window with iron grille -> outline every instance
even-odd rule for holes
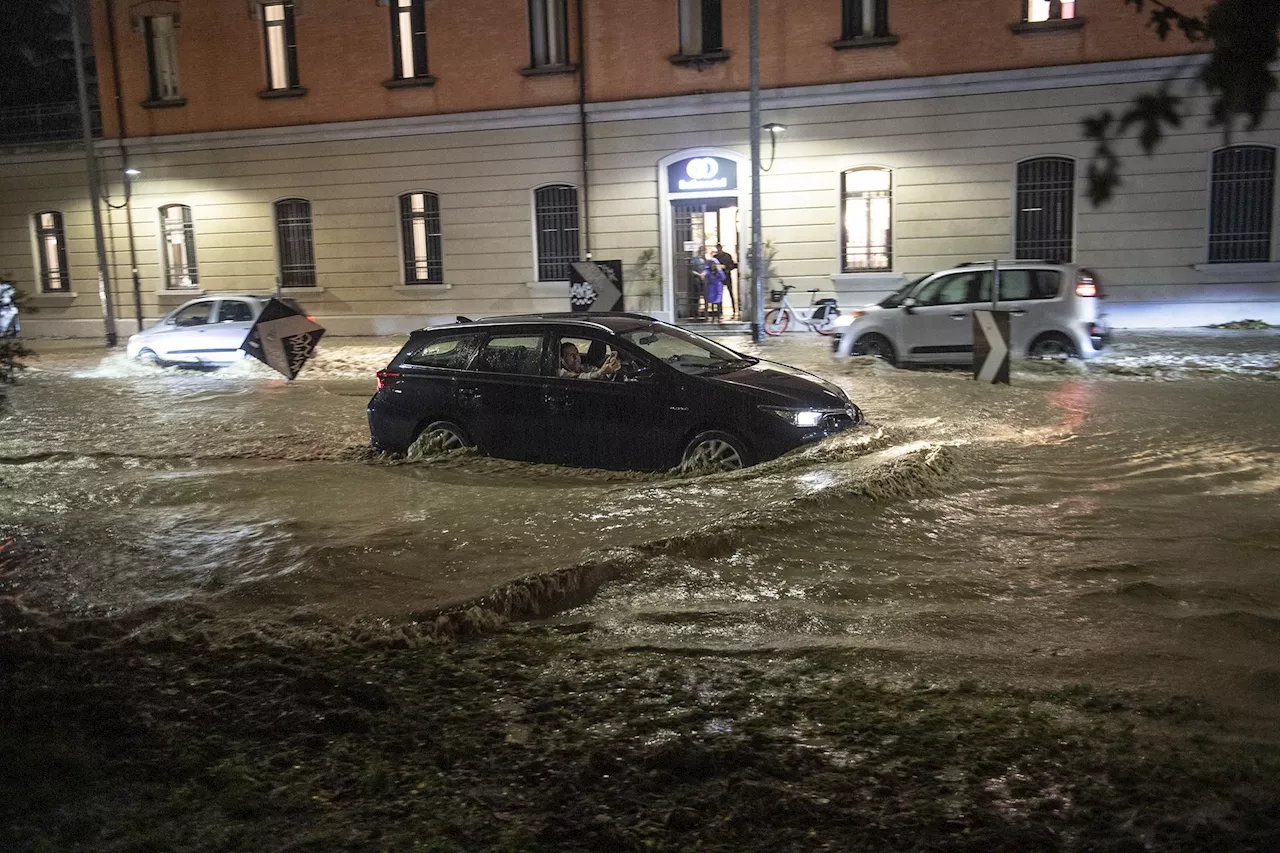
[[[566,0],[528,0],[530,31],[531,67],[538,68],[568,65]]]
[[[299,87],[294,19],[294,4],[290,2],[264,4],[262,11],[268,78],[268,90],[285,90]]]
[[[1070,158],[1047,157],[1028,160],[1018,164],[1015,197],[1015,258],[1021,260],[1041,260],[1059,263],[1071,262],[1073,254],[1075,163]]]
[[[1075,0],[1026,0],[1024,12],[1024,21],[1032,23],[1057,20],[1069,20],[1075,18],[1076,4]]]
[[[400,206],[405,284],[443,284],[442,241],[438,195],[427,192],[415,192],[400,196]]]
[[[844,172],[842,178],[842,271],[855,272],[890,270],[892,266],[892,172],[882,168],[860,168]]]
[[[392,0],[391,13],[394,71],[395,79],[410,79],[429,76],[427,61],[427,39],[425,13],[425,0]]]
[[[66,246],[62,213],[55,211],[46,211],[35,214],[33,218],[35,229],[39,262],[39,280],[41,291],[48,293],[66,292],[70,290],[70,286]]]
[[[178,78],[177,49],[175,35],[175,17],[169,16],[145,17],[144,24],[150,83],[150,98],[157,101],[174,100],[180,98]]]
[[[1235,146],[1214,152],[1212,163],[1208,259],[1210,263],[1269,262],[1271,258],[1276,157],[1275,149],[1264,146]]]
[[[888,0],[842,0],[842,40],[850,40],[866,38],[884,38],[890,35],[888,20]]]
[[[534,197],[537,255],[536,262],[539,281],[568,281],[570,263],[580,260],[580,249],[579,244],[580,226],[577,188],[569,185],[551,185],[535,189]]]
[[[723,46],[721,0],[679,0],[679,21],[680,55],[693,56],[721,51]]]
[[[316,270],[313,245],[311,205],[306,199],[292,198],[276,202],[274,207],[280,262],[280,278],[282,287],[316,287]]]
[[[199,284],[193,223],[191,209],[186,205],[175,204],[160,207],[161,230],[163,245],[163,260],[166,288],[170,290],[193,289]]]

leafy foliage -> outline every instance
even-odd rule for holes
[[[1175,33],[1195,44],[1212,43],[1212,51],[1190,84],[1190,88],[1201,87],[1212,97],[1210,125],[1222,128],[1228,140],[1238,120],[1244,119],[1247,129],[1257,128],[1277,87],[1277,78],[1271,67],[1280,51],[1280,0],[1216,0],[1201,17],[1190,15],[1161,0],[1123,0],[1124,4],[1150,16],[1150,26],[1163,41]],[[1186,114],[1186,100],[1174,92],[1175,86],[1184,85],[1181,68],[1154,92],[1141,94],[1121,116],[1107,110],[1084,120],[1084,136],[1097,144],[1087,175],[1091,198],[1096,205],[1107,201],[1121,184],[1119,159],[1115,152],[1116,141],[1134,132],[1143,152],[1151,156],[1169,131],[1181,128]],[[1188,61],[1202,61],[1197,56]]]

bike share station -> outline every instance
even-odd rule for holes
[[[719,243],[740,265],[726,284],[721,322],[735,322],[746,316],[740,276],[746,269],[741,250],[749,244],[749,236],[744,229],[749,220],[750,179],[749,166],[742,155],[724,149],[698,148],[668,156],[659,162],[660,202],[665,313],[677,323],[694,325],[709,323],[703,282],[693,273],[696,263]]]

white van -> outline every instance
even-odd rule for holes
[[[1109,339],[1109,328],[1100,307],[1101,293],[1096,275],[1075,265],[1028,261],[999,262],[1000,294],[993,306],[992,297],[993,265],[991,261],[964,264],[916,279],[879,303],[854,310],[837,318],[835,352],[840,357],[852,354],[876,355],[891,363],[961,364],[973,362],[973,310],[993,307],[1011,312],[1011,358],[1088,358],[1100,353]]]

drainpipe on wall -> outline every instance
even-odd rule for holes
[[[579,87],[579,124],[581,155],[581,173],[583,221],[583,244],[585,252],[585,260],[592,260],[591,241],[590,194],[588,171],[588,130],[586,106],[586,64],[584,26],[584,0],[577,0],[576,6],[577,14],[577,34],[579,67],[578,71]]]
[[[132,213],[130,163],[125,140],[127,136],[121,91],[121,83],[118,59],[116,31],[113,0],[106,0],[107,30],[111,63],[115,106],[118,128],[122,175],[124,179],[125,211],[136,319],[139,333],[143,330],[144,323],[141,302],[141,290]]]
[[[81,42],[81,30],[82,0],[72,0],[70,11],[74,58],[76,65],[77,91],[81,116],[82,132],[97,256],[99,271],[99,296],[102,303],[106,344],[108,348],[116,346],[117,341],[114,312],[111,300],[110,280],[99,198],[98,170],[88,106],[88,97],[84,69],[84,57]]]

